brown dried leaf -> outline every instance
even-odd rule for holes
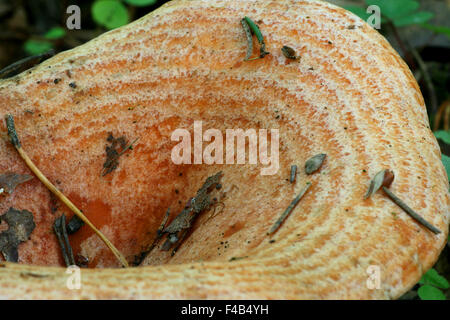
[[[2,192],[6,192],[10,194],[13,192],[18,185],[28,181],[34,178],[30,175],[24,174],[18,174],[10,172],[7,173],[3,174],[0,175],[0,190],[4,189],[3,190]]]
[[[173,243],[177,242],[180,238],[177,234],[181,231],[190,229],[196,217],[203,211],[209,208],[211,204],[210,193],[213,187],[218,185],[222,176],[222,172],[219,172],[212,176],[208,177],[202,187],[197,192],[196,196],[188,201],[187,205],[183,211],[175,217],[168,227],[163,230],[163,233],[167,233],[168,237],[162,249],[163,251],[167,251]]]
[[[108,144],[105,149],[106,153],[106,159],[103,165],[102,176],[109,174],[117,168],[119,164],[119,158],[122,154],[128,150],[133,148],[133,144],[139,139],[134,140],[131,144],[127,145],[127,139],[123,136],[116,138],[110,132],[106,141],[110,143],[109,147]]]
[[[386,169],[377,173],[370,183],[369,189],[363,199],[367,199],[375,193],[383,186],[387,187],[388,188],[392,183],[394,179],[394,173],[390,170]]]
[[[4,221],[9,225],[9,229],[0,233],[0,249],[6,261],[14,262],[18,262],[18,246],[23,242],[28,240],[35,227],[34,219],[32,213],[26,210],[21,211],[13,208],[10,208],[6,213],[0,216],[0,222]]]

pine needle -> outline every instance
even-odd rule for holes
[[[129,266],[125,258],[122,254],[106,237],[102,232],[98,230],[78,208],[58,189],[52,184],[36,166],[32,161],[27,154],[22,148],[18,137],[15,129],[14,118],[10,115],[6,115],[6,121],[8,132],[11,142],[14,146],[22,158],[30,169],[45,186],[57,197],[87,225],[93,230],[113,253],[121,263],[123,267],[129,267]]]

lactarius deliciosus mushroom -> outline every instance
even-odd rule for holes
[[[70,218],[72,214],[36,177],[0,198],[0,215],[11,207],[33,213],[35,226],[29,240],[20,243],[18,263],[2,262],[0,270],[0,298],[167,298],[382,299],[397,298],[413,286],[435,262],[447,239],[450,200],[447,176],[441,163],[438,144],[430,131],[424,101],[417,84],[406,64],[379,33],[349,12],[322,1],[205,1],[173,1],[134,23],[105,34],[73,50],[64,52],[17,76],[0,81],[0,115],[12,114],[23,149],[47,178],[73,202],[131,263],[151,245],[169,207],[169,225],[176,215],[189,206],[206,179],[221,171],[220,185],[210,191],[207,207],[198,215],[177,251],[161,249],[166,241],[177,240],[177,235],[165,235],[138,267],[123,268],[102,241],[86,225],[69,237],[75,255],[89,260],[89,269],[82,269],[81,289],[69,291],[61,249],[51,226],[63,212]],[[220,164],[175,164],[171,152],[181,142],[171,139],[176,129],[186,129],[193,135],[195,121],[201,121],[202,130],[217,129],[225,137],[226,129],[268,129],[268,150],[276,139],[271,130],[279,130],[279,168],[272,162],[274,173],[263,175],[261,170],[270,166],[258,160],[256,164],[226,164]],[[383,168],[395,171],[395,180],[389,188],[442,232],[435,235],[404,213],[380,191],[364,199],[371,178]],[[32,174],[10,142],[2,120],[0,147],[0,173]],[[246,15],[261,29],[267,54],[259,58],[258,41],[254,40],[253,60],[245,61],[248,41],[240,20]],[[268,235],[268,231],[308,182],[312,185],[275,233]],[[327,154],[318,171],[308,176],[303,169],[306,161],[316,154]],[[119,150],[137,139],[132,148],[104,167],[108,152]],[[379,287],[367,286],[372,268],[378,268]],[[296,59],[289,59],[281,52],[284,45],[295,50]],[[288,182],[291,165],[299,166],[295,183]]]

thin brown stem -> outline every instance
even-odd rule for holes
[[[98,230],[80,210],[58,189],[52,184],[36,166],[26,153],[22,148],[15,129],[13,117],[9,114],[6,119],[7,123],[8,133],[10,137],[12,143],[15,147],[21,157],[25,162],[30,169],[45,186],[57,197],[87,225],[93,230],[113,253],[125,268],[129,266],[125,258],[115,246],[104,236],[102,232]]]
[[[437,234],[441,233],[441,231],[423,218],[407,205],[400,199],[387,188],[383,186],[382,188],[383,190],[390,199],[401,208],[408,214],[417,221],[428,229],[435,234]]]
[[[294,199],[288,207],[279,218],[271,228],[268,233],[268,235],[270,235],[277,231],[278,229],[284,221],[289,215],[308,190],[310,188],[311,184],[310,182],[307,182],[306,185]]]

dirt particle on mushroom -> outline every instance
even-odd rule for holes
[[[283,46],[281,49],[281,50],[283,54],[287,59],[296,60],[300,58],[300,57],[296,55],[296,51],[292,48],[288,46]]]
[[[124,154],[128,150],[132,150],[134,143],[139,139],[136,139],[131,143],[127,145],[127,140],[125,136],[122,136],[118,138],[114,138],[114,136],[110,132],[106,140],[111,144],[105,147],[106,155],[106,159],[103,165],[102,176],[104,176],[112,172],[117,168],[119,164],[119,160],[120,156]]]

